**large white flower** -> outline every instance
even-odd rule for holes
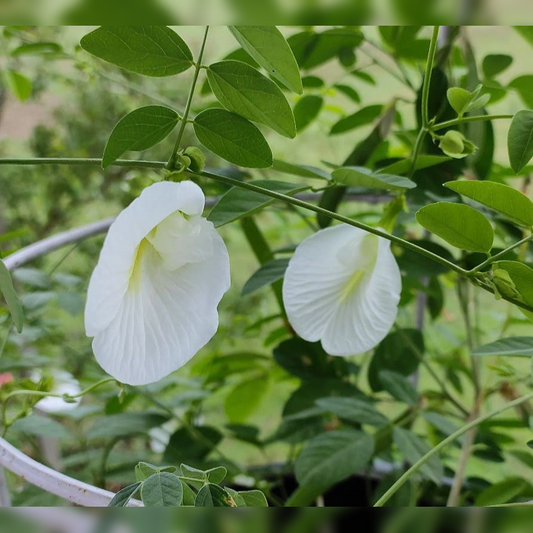
[[[320,340],[325,351],[331,355],[344,356],[362,353],[376,346],[387,334],[396,319],[401,289],[401,274],[391,250],[389,241],[348,225],[341,225],[319,231],[299,245],[287,269],[283,286],[283,297],[289,321],[299,336],[308,341],[313,342]]]
[[[119,215],[109,230],[97,265],[90,280],[85,316],[86,335],[93,337],[93,351],[100,365],[112,376],[123,383],[141,385],[157,381],[184,365],[212,338],[218,327],[217,306],[230,285],[229,260],[225,244],[211,223],[201,216],[204,208],[205,198],[201,189],[191,181],[181,183],[161,182],[150,186]]]

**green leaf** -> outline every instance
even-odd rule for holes
[[[315,402],[321,408],[336,415],[340,418],[345,419],[358,424],[366,424],[379,427],[388,425],[388,419],[375,408],[370,402],[354,398],[340,397],[332,397],[328,398],[321,398]]]
[[[509,83],[508,88],[513,89],[517,92],[521,99],[528,108],[533,108],[533,74],[526,75],[520,76]]]
[[[165,26],[102,26],[82,38],[80,44],[83,49],[95,56],[129,71],[148,76],[157,77],[171,76],[183,72],[192,66],[193,62],[192,54],[186,43],[172,30]]]
[[[427,443],[411,431],[399,427],[395,427],[393,433],[394,442],[405,460],[412,465],[428,453],[431,449]],[[420,472],[438,485],[441,484],[444,473],[442,462],[438,456],[433,456],[420,468]]]
[[[409,405],[416,405],[420,399],[417,391],[406,377],[399,373],[388,370],[379,371],[379,379],[385,390],[396,399]]]
[[[135,494],[138,490],[142,483],[138,482],[124,488],[117,493],[115,495],[107,507],[126,507],[131,499]]]
[[[213,108],[202,111],[194,120],[194,130],[199,141],[207,148],[227,161],[239,166],[254,168],[266,168],[272,166],[272,153],[268,144],[261,132],[254,124],[234,113],[218,108]]]
[[[508,68],[512,64],[513,60],[511,56],[503,54],[490,54],[484,57],[482,67],[484,74],[487,78],[492,78],[498,75]]]
[[[479,494],[474,502],[477,507],[484,507],[502,504],[509,502],[520,495],[532,486],[524,479],[519,477],[511,477],[497,483],[493,484]]]
[[[508,150],[511,167],[517,174],[527,165],[533,156],[533,111],[524,110],[518,112],[513,119],[508,134]]]
[[[335,84],[333,87],[346,96],[354,102],[359,104],[361,101],[360,95],[359,94],[355,89],[350,86],[343,84]]]
[[[379,105],[371,105],[363,108],[348,117],[343,118],[333,125],[330,131],[330,135],[334,135],[347,132],[372,123],[381,113],[383,109],[383,105],[377,104]]]
[[[238,507],[251,507],[264,508],[268,507],[268,502],[265,496],[262,491],[258,490],[254,490],[244,491],[238,492],[228,488],[226,488],[227,491],[233,499],[237,506]]]
[[[275,200],[265,195],[244,189],[240,187],[233,187],[224,195],[212,209],[207,218],[210,221],[217,227],[237,220],[242,217],[254,214],[274,202]],[[308,186],[289,183],[271,180],[256,180],[248,182],[259,187],[288,195],[292,195],[307,189]]]
[[[248,420],[251,415],[257,410],[270,387],[270,381],[266,374],[260,374],[255,377],[245,380],[237,384],[230,392],[226,398],[225,403],[225,413],[231,423],[242,423]]]
[[[405,376],[409,376],[416,371],[420,363],[420,358],[424,353],[424,342],[422,334],[419,330],[409,329],[400,329],[391,333],[385,338],[375,351],[368,369],[368,378],[371,388],[374,392],[378,392],[384,389],[384,385],[381,381],[380,376],[382,371],[389,370],[399,373]]]
[[[507,272],[520,296],[523,301],[530,306],[533,306],[533,269],[527,265],[523,263],[515,261],[498,261],[493,264],[493,270],[501,269]]]
[[[532,46],[533,46],[533,27],[531,26],[514,26],[514,30],[520,35]]]
[[[185,462],[189,463],[193,463],[204,460],[218,445],[224,436],[216,428],[209,426],[195,426],[194,428],[184,427],[177,430],[171,437],[164,453],[163,460],[166,463],[180,464]]]
[[[189,507],[194,507],[196,496],[196,494],[186,482],[182,482],[183,492],[184,490],[183,497],[182,507],[186,506]]]
[[[447,90],[447,97],[450,104],[455,111],[458,115],[462,115],[466,110],[468,106],[472,99],[472,96],[470,92],[464,89],[458,87],[454,87]]]
[[[105,417],[98,420],[91,428],[86,435],[88,439],[109,438],[116,438],[145,433],[152,428],[157,427],[165,423],[168,419],[168,417],[155,413],[148,412],[144,413],[122,413]]]
[[[180,480],[176,475],[168,472],[160,472],[152,475],[142,483],[141,492],[141,497],[145,507],[180,507],[183,501],[183,488]]]
[[[473,350],[472,355],[477,356],[496,356],[519,357],[533,357],[533,337],[509,337],[511,338],[500,339],[496,341],[479,347]]]
[[[415,166],[415,171],[435,166],[449,161],[452,159],[446,156],[426,155],[420,155],[417,159]],[[412,165],[412,159],[405,159],[392,164],[378,170],[379,173],[398,175],[406,174],[410,172]]]
[[[231,507],[235,506],[230,495],[227,491],[215,484],[206,484],[201,488],[196,497],[195,502],[195,507]]]
[[[295,468],[296,477],[300,485],[304,486],[310,490],[316,497],[335,484],[362,470],[370,462],[374,449],[374,442],[372,437],[360,431],[348,429],[324,433],[309,441],[296,461]]]
[[[361,187],[376,189],[380,189],[396,191],[403,191],[407,189],[411,189],[416,187],[416,183],[405,177],[395,175],[380,173],[374,173],[370,170],[364,167],[345,167],[334,170],[332,174],[333,179],[338,183],[344,186]]]
[[[184,464],[180,465],[181,474],[185,477],[189,478],[196,479],[200,482],[200,486],[205,482],[209,482],[217,484],[221,483],[227,475],[227,469],[222,466],[206,470],[201,470],[191,466]]]
[[[19,333],[21,333],[24,325],[24,314],[22,305],[14,288],[12,279],[9,271],[2,260],[0,258],[0,293],[2,293],[6,302],[8,309],[11,315],[16,328]]]
[[[296,137],[296,128],[294,116],[287,100],[277,85],[254,68],[240,61],[222,61],[211,65],[207,71],[207,76],[212,91],[222,105],[228,110],[238,114],[251,121],[266,125],[286,137],[292,138]]]
[[[329,173],[317,167],[288,163],[274,158],[272,169],[285,174],[294,175],[305,178],[326,180],[327,181],[331,181],[332,177]]]
[[[275,259],[264,264],[251,276],[245,284],[241,294],[244,296],[250,294],[283,278],[289,262],[289,258],[283,258],[281,259]]]
[[[49,437],[59,439],[67,438],[71,436],[70,432],[65,429],[60,423],[53,419],[35,415],[33,415],[16,420],[12,426],[12,430],[20,432],[27,436],[44,437]]]
[[[504,184],[488,181],[477,181],[470,180],[466,181],[454,181],[443,184],[444,186],[485,206],[490,208],[508,218],[515,223],[529,227],[533,226],[533,202],[525,195],[516,189]]]
[[[6,84],[8,88],[16,98],[20,101],[26,101],[31,96],[32,88],[32,84],[31,80],[22,74],[12,69],[5,70],[5,76]]]
[[[16,57],[26,55],[50,55],[57,54],[62,52],[62,48],[59,44],[52,42],[39,42],[35,43],[31,43],[22,45],[16,48],[11,52],[11,56]]]
[[[321,111],[324,102],[322,97],[317,95],[306,95],[298,100],[294,108],[294,114],[297,132],[301,132],[313,122]]]
[[[440,202],[423,207],[416,214],[417,222],[431,232],[440,237],[453,246],[467,251],[487,253],[491,250],[494,238],[494,232],[492,226],[485,216],[475,209],[466,205],[447,202]]]
[[[154,474],[163,472],[167,472],[172,473],[177,471],[177,467],[173,466],[165,466],[161,467],[145,462],[139,462],[135,468],[136,479],[141,482],[149,478]]]
[[[303,91],[299,68],[293,53],[289,45],[279,30],[274,26],[229,26],[230,31],[239,43],[248,54],[272,76],[278,80],[290,90],[301,95]]]
[[[312,380],[322,380],[325,384],[327,378],[332,378],[336,379],[344,377],[349,373],[349,368],[345,359],[328,355],[324,350],[319,342],[312,343],[297,337],[284,341],[275,348],[273,353],[275,362],[291,374],[305,381]],[[312,406],[315,398],[319,398],[321,393],[320,388],[315,388],[313,392],[318,392],[319,396],[314,396],[310,402]],[[323,395],[326,396],[331,391],[327,390]],[[341,393],[340,389],[334,392]]]
[[[127,151],[142,151],[150,148],[164,139],[172,132],[179,120],[178,114],[173,110],[167,107],[156,105],[152,105],[137,109],[126,115],[117,123],[108,140],[103,155],[102,167],[105,169]]]

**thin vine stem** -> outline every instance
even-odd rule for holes
[[[484,121],[498,120],[503,119],[512,119],[515,115],[505,114],[500,115],[489,115],[471,116],[458,118],[435,124],[430,127],[431,131],[436,131],[451,127],[465,123]]]
[[[200,71],[201,72],[203,55],[205,50],[206,43],[209,30],[209,26],[206,26],[202,43],[198,57],[195,66],[194,74],[181,123],[175,145],[172,153],[166,168],[173,169],[175,165],[182,138],[187,124],[191,106]]]
[[[524,244],[529,242],[533,239],[533,235],[530,235],[515,243],[504,250],[490,257],[482,263],[471,270],[469,275],[472,276],[480,272],[487,266],[491,264],[499,259],[504,256],[511,251]]]
[[[439,26],[434,27],[429,49],[427,63],[425,68],[422,92],[421,107],[422,123],[424,128],[428,128],[430,123],[429,118],[429,98],[431,77],[434,65],[438,42]]]
[[[509,409],[513,408],[533,398],[533,392],[525,395],[472,421],[450,435],[433,448],[405,472],[386,492],[376,503],[373,507],[383,507],[389,500],[410,478],[416,472],[444,448],[469,431],[477,426]]]
[[[228,177],[204,171],[198,172],[187,170],[186,173],[192,176],[211,179],[225,184],[250,190],[292,205],[297,206],[347,224],[383,238],[404,248],[426,257],[465,277],[469,277],[479,287],[493,294],[494,290],[470,274],[470,270],[465,269],[428,250],[394,235],[315,205],[305,201],[295,198],[245,182]],[[13,165],[77,165],[86,166],[91,165],[100,166],[102,161],[100,158],[0,158],[0,166],[8,164]],[[167,163],[160,161],[138,160],[131,160],[119,159],[111,165],[124,167],[162,169],[166,167]],[[533,312],[533,308],[522,302],[502,295],[502,299],[511,303],[520,308]]]

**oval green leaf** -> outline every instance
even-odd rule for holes
[[[498,75],[508,68],[512,64],[513,60],[511,56],[503,54],[490,54],[484,57],[482,67],[484,74],[487,78],[492,78]]]
[[[340,120],[331,127],[330,135],[334,135],[344,133],[372,123],[382,112],[383,106],[378,104],[376,105],[371,105],[363,108],[351,115]]]
[[[533,226],[533,203],[529,198],[519,191],[507,185],[489,181],[470,181],[454,181],[443,184],[444,186],[485,206],[501,214],[515,223],[529,227]]]
[[[138,482],[124,488],[117,493],[115,495],[107,507],[126,507],[131,499],[135,494],[138,490],[142,483]]]
[[[5,300],[9,311],[11,315],[16,328],[19,333],[22,331],[24,322],[24,314],[22,306],[14,287],[10,272],[9,271],[2,260],[0,258],[0,293],[3,294]]]
[[[346,429],[332,432],[327,432],[309,441],[298,458],[295,465],[296,478],[300,484],[318,495],[333,485],[363,469],[371,459],[374,449],[374,442],[372,437],[360,431]]]
[[[221,104],[228,110],[238,114],[252,121],[266,125],[286,137],[294,138],[296,134],[296,126],[292,110],[286,98],[277,85],[254,68],[241,61],[222,61],[211,65],[207,71],[207,77],[212,91]]]
[[[117,123],[108,140],[103,154],[102,167],[105,169],[127,151],[142,151],[150,148],[167,137],[175,127],[179,119],[178,114],[170,108],[163,106],[153,105],[136,109],[124,117]]]
[[[5,72],[5,76],[6,84],[9,89],[16,98],[20,101],[26,101],[31,96],[32,88],[32,82],[29,78],[22,74],[16,71],[8,68]]]
[[[269,261],[261,266],[248,280],[243,287],[242,292],[243,296],[250,294],[283,278],[289,262],[289,258],[283,258],[279,259],[276,259]]]
[[[228,26],[231,32],[239,43],[248,54],[271,75],[292,91],[301,95],[303,91],[299,68],[291,48],[282,34],[275,26]]]
[[[513,119],[508,134],[508,150],[511,167],[517,174],[527,165],[533,156],[533,111],[524,110],[518,112]]]
[[[415,188],[417,184],[403,176],[399,176],[387,174],[375,174],[371,171],[363,167],[344,167],[333,171],[332,176],[336,182],[344,186],[362,187],[376,189],[380,189],[398,191]]]
[[[322,398],[316,401],[317,406],[342,418],[358,424],[366,424],[379,427],[388,425],[388,419],[375,408],[371,402],[354,398],[336,397],[330,398]]]
[[[209,483],[203,486],[198,493],[195,500],[195,507],[232,507],[232,500],[230,494],[224,489],[214,484]]]
[[[141,497],[145,507],[177,507],[181,506],[183,499],[183,488],[181,482],[178,477],[174,474],[166,472],[160,472],[152,475],[142,483],[141,490]]]
[[[462,115],[466,110],[469,104],[472,99],[472,96],[470,92],[462,88],[454,87],[447,90],[447,98],[451,106],[456,112],[458,115]]]
[[[453,246],[467,251],[487,253],[491,250],[494,238],[494,230],[486,217],[472,207],[466,205],[447,202],[439,202],[422,208],[416,214],[417,222],[431,232],[440,237]]]
[[[322,108],[324,102],[322,97],[317,95],[306,95],[299,99],[294,108],[294,114],[297,131],[301,132],[316,119]]]
[[[207,148],[224,159],[236,165],[251,168],[267,168],[272,166],[272,152],[266,140],[258,128],[249,121],[234,113],[218,108],[212,108],[202,112],[194,119],[194,130],[199,141]]]
[[[164,26],[102,26],[82,38],[80,44],[83,49],[95,56],[129,71],[152,77],[163,77],[178,74],[188,69],[193,63],[192,53],[181,37],[168,27]]]
[[[494,342],[476,348],[471,354],[475,356],[496,356],[519,357],[533,357],[533,337],[510,337],[508,338],[500,339]]]
[[[265,374],[260,374],[250,379],[246,379],[237,384],[231,391],[226,398],[224,407],[226,415],[231,423],[244,423],[259,407],[264,397],[269,390],[270,382],[268,378]]]

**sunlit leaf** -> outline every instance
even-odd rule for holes
[[[299,68],[293,53],[289,45],[279,30],[274,26],[230,26],[229,29],[239,43],[249,55],[271,75],[292,91],[300,95],[303,91]]]
[[[418,223],[431,232],[440,237],[453,246],[467,251],[487,253],[491,250],[494,238],[494,232],[492,226],[485,216],[475,209],[466,205],[447,202],[439,202],[424,207],[417,212],[416,217]]]
[[[533,357],[533,337],[510,337],[508,338],[500,339],[494,342],[478,347],[472,351],[472,355],[479,356],[497,356],[520,357]]]
[[[193,62],[192,54],[187,45],[177,33],[165,26],[102,26],[82,38],[80,43],[82,48],[93,55],[129,71],[148,76],[157,77],[171,76],[183,72],[192,66]]]
[[[253,168],[266,168],[272,166],[272,153],[268,144],[261,132],[255,125],[238,115],[222,109],[214,108],[202,111],[194,120],[194,130],[199,141],[207,148],[224,159],[236,165]]]
[[[102,167],[105,169],[127,151],[142,151],[150,148],[164,139],[172,132],[179,120],[178,114],[173,110],[167,107],[155,105],[151,105],[136,109],[124,117],[117,123],[108,140],[103,154]]]
[[[507,185],[495,182],[485,181],[477,181],[470,180],[466,181],[456,181],[445,183],[444,186],[457,192],[462,195],[490,208],[508,218],[514,222],[529,227],[533,226],[533,203],[529,198],[519,191]]]
[[[518,174],[529,162],[533,156],[533,111],[523,110],[517,113],[514,117],[511,124],[508,135],[508,148],[510,163],[513,170]]]

